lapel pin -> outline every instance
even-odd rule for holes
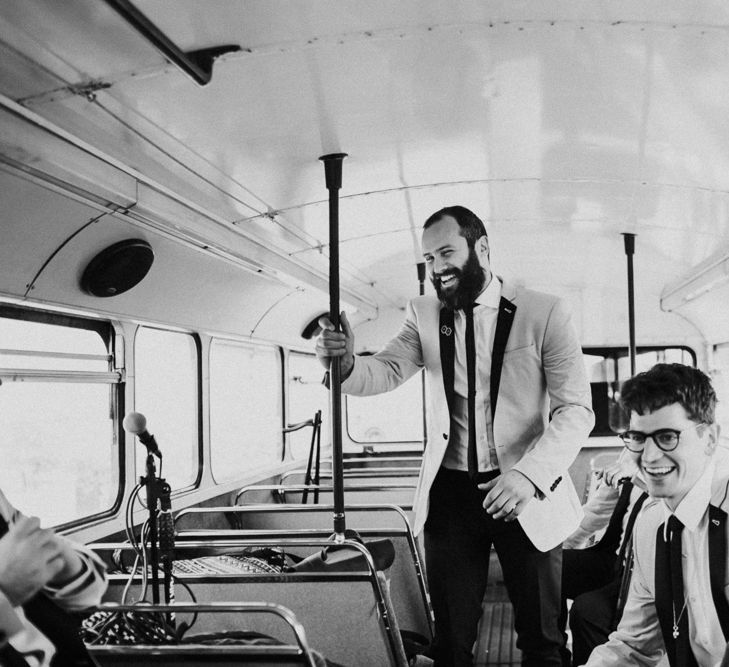
[[[715,519],[711,519],[712,523],[717,526],[720,525],[720,521]]]
[[[440,330],[441,334],[442,334],[446,336],[450,336],[452,333],[452,329],[446,325],[443,325]]]

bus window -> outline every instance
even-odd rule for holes
[[[421,375],[418,374],[393,391],[374,396],[364,397],[346,396],[346,422],[348,435],[354,441],[361,444],[394,443],[423,443],[423,412]]]
[[[4,462],[0,474],[0,487],[25,514],[41,516],[44,524],[57,526],[111,510],[120,493],[120,458],[114,419],[118,400],[121,374],[114,371],[110,352],[111,326],[107,323],[0,306],[0,455]]]
[[[628,348],[619,347],[606,347],[604,348],[585,348],[583,352],[588,378],[591,384],[593,410],[595,414],[595,425],[590,436],[610,436],[628,428],[628,417],[618,405],[620,385],[631,376]],[[684,347],[638,347],[636,353],[636,374],[645,371],[658,363],[679,363],[696,367],[696,359],[693,351]]]
[[[283,454],[282,419],[282,367],[280,353],[276,348],[249,345],[213,339],[210,354],[210,413],[211,467],[213,476],[218,483],[232,480],[263,466],[280,462]]]
[[[199,397],[198,382],[199,354],[196,339],[188,334],[145,327],[139,327],[135,339],[135,410],[144,414],[148,421],[148,430],[155,436],[163,455],[162,475],[175,490],[196,484],[201,466],[199,427]],[[145,474],[146,449],[127,435],[128,449],[136,447],[136,469],[139,475]]]
[[[322,382],[324,369],[315,356],[296,353],[290,353],[288,360],[289,375],[288,392],[289,407],[288,418],[288,424],[294,424],[312,419],[317,411],[321,409],[322,419],[322,446],[330,440],[328,420],[329,392]],[[294,459],[307,459],[311,442],[312,428],[305,428],[288,434],[288,451]]]

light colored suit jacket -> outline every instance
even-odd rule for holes
[[[594,421],[591,405],[591,395],[580,347],[566,305],[557,297],[517,287],[504,282],[501,295],[517,307],[506,347],[493,426],[496,451],[502,473],[512,469],[520,471],[536,485],[539,495],[527,504],[518,518],[529,538],[538,549],[545,551],[558,545],[577,528],[583,512],[567,469],[586,441]],[[393,390],[425,366],[429,386],[428,440],[414,501],[416,534],[421,531],[427,518],[430,489],[443,459],[450,433],[450,421],[441,366],[439,332],[440,301],[432,296],[421,296],[408,303],[406,319],[399,333],[379,352],[372,356],[357,357],[352,372],[342,386],[344,392],[357,395],[370,395]]]

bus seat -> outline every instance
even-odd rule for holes
[[[349,505],[345,506],[347,527],[358,532],[363,539],[369,540],[388,539],[394,547],[394,561],[388,573],[392,600],[402,627],[432,638],[432,615],[424,572],[424,561],[407,516],[407,512],[398,506],[383,504]],[[316,530],[318,535],[325,536],[330,532],[333,505],[265,505],[242,506],[237,514],[239,526],[248,531],[281,531],[281,534],[292,531]],[[216,512],[227,514],[235,512],[235,508],[210,508],[183,509],[176,515],[175,524],[178,531],[183,535],[200,525],[209,524],[205,517]],[[206,531],[206,535],[217,534],[222,538],[235,535],[235,531]]]

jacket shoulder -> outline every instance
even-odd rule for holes
[[[422,295],[414,298],[408,302],[408,307],[412,309],[417,314],[426,313],[439,312],[441,308],[441,304],[437,297],[430,295]]]

